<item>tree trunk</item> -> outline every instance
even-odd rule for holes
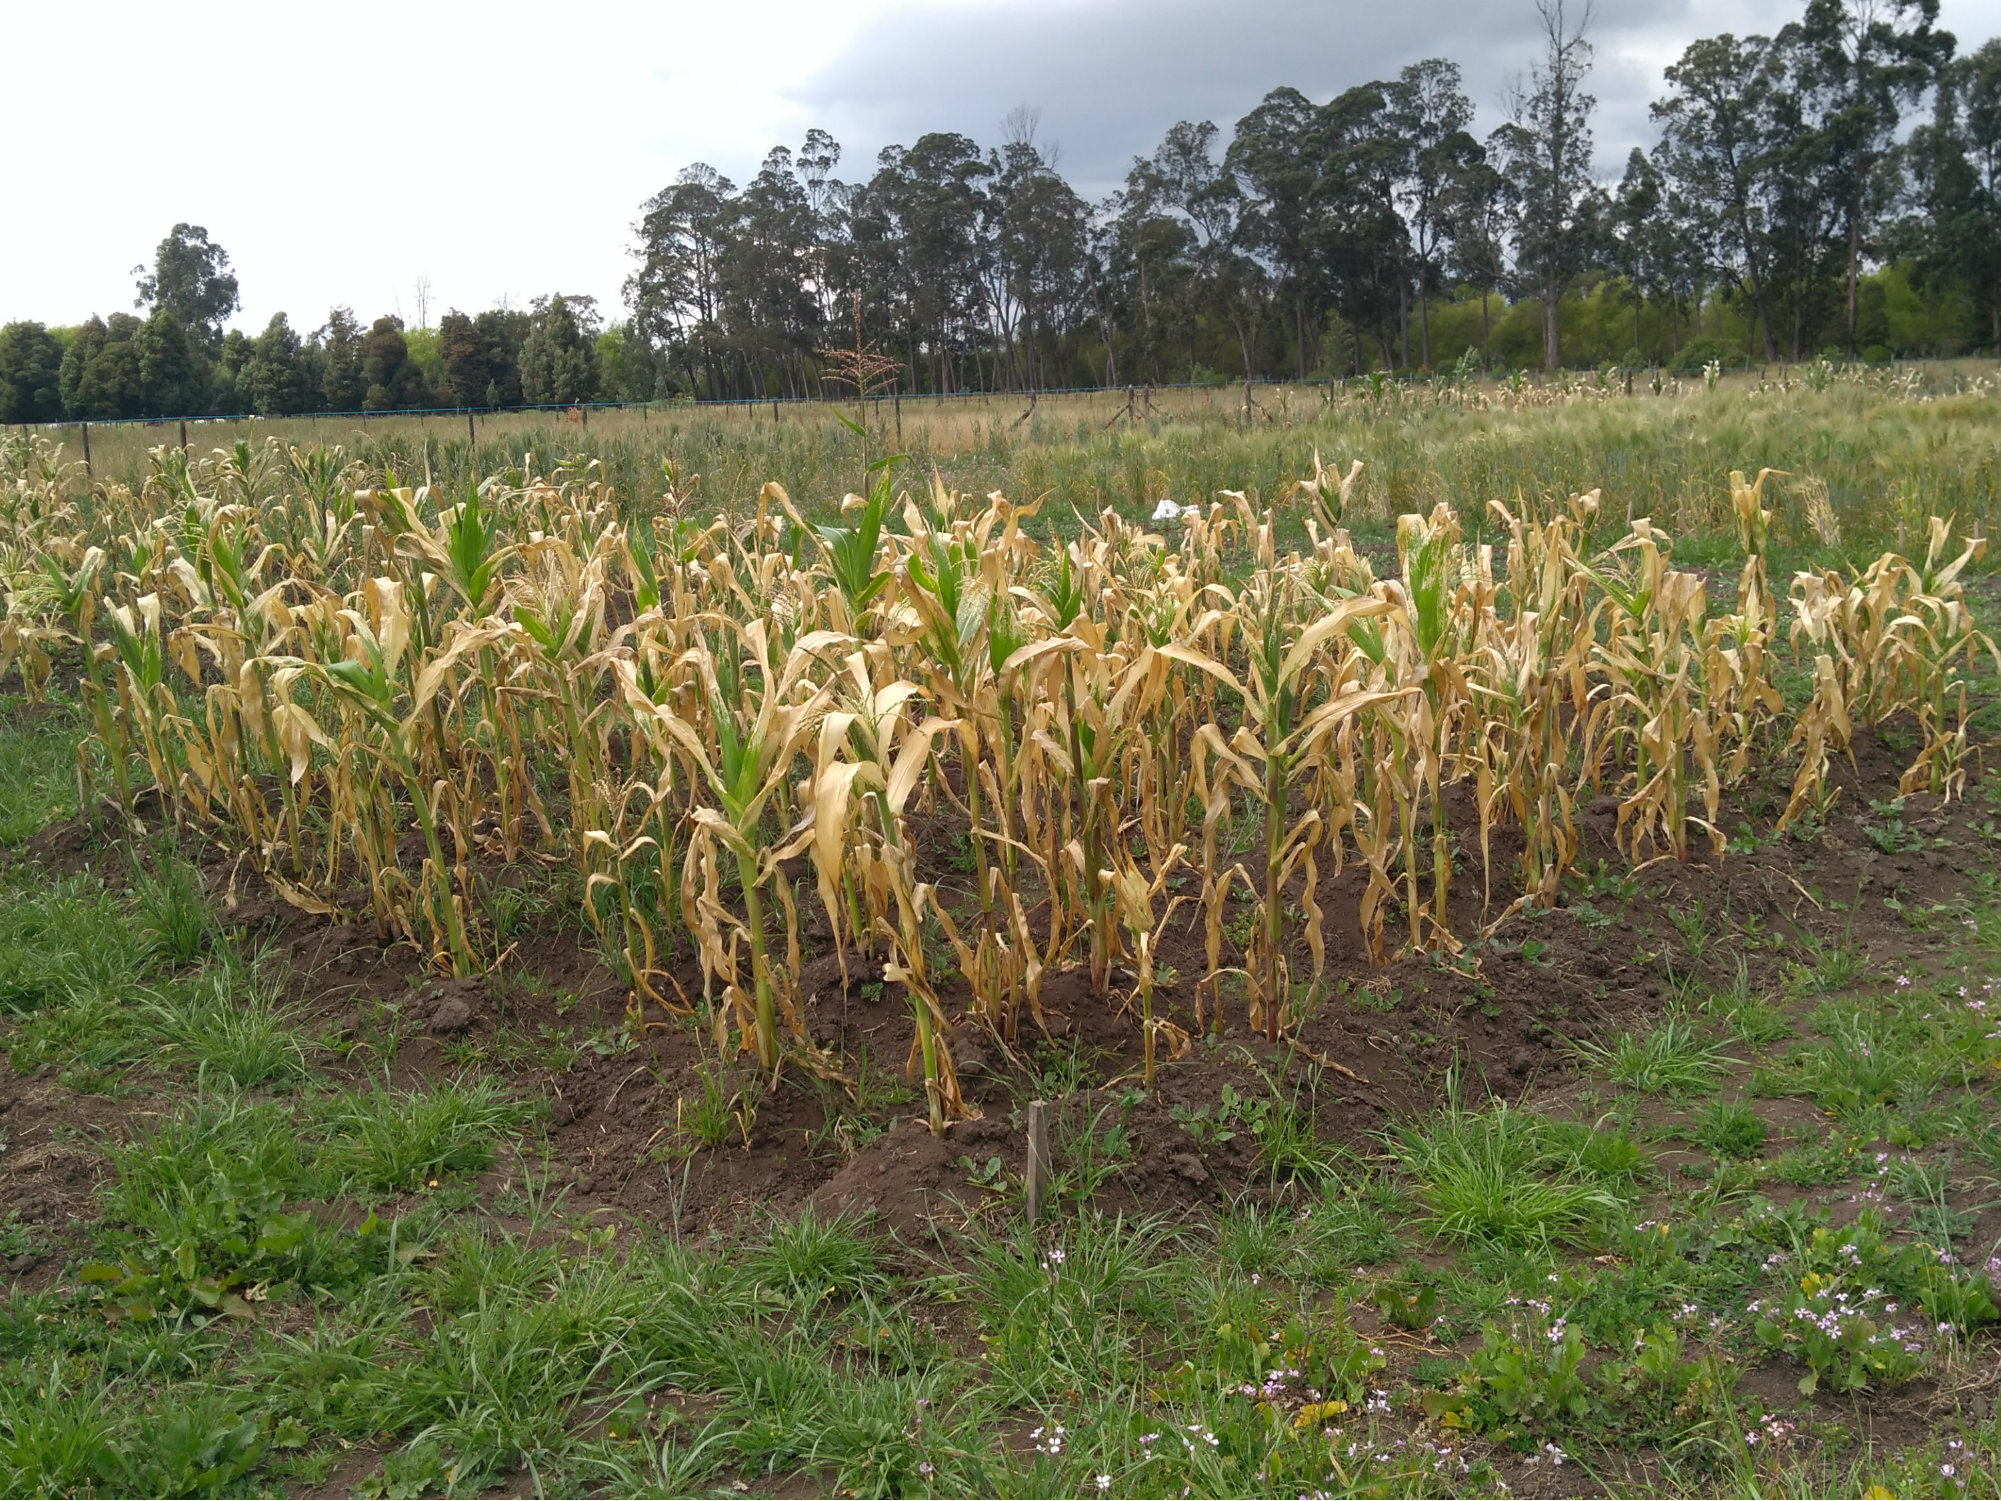
[[[1420,348],[1421,364],[1428,373],[1431,368],[1432,361],[1429,343],[1428,310],[1428,295],[1425,281],[1421,272],[1419,284],[1420,334]]]
[[[1559,291],[1552,277],[1545,287],[1542,302],[1545,349],[1545,371],[1553,374],[1560,368],[1561,354],[1560,346]]]
[[[1858,303],[1860,243],[1859,211],[1850,215],[1847,282],[1847,310],[1848,353],[1851,359],[1855,359],[1857,351]]]

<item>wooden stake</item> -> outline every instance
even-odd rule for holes
[[[88,426],[87,421],[80,423],[81,437],[83,456],[87,477],[93,475],[92,467]]]
[[[469,453],[476,448],[476,431],[473,413],[469,407],[466,412],[467,417],[469,444]]]
[[[1048,1135],[1048,1104],[1041,1100],[1033,1100],[1028,1105],[1027,1128],[1028,1143],[1025,1181],[1028,1219],[1031,1225],[1038,1223],[1043,1216],[1051,1171]]]

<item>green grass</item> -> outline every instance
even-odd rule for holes
[[[1577,1045],[1579,1053],[1617,1085],[1647,1093],[1681,1096],[1701,1094],[1711,1089],[1725,1068],[1738,1061],[1705,1040],[1697,1025],[1686,1016],[1672,1015],[1644,1034],[1622,1033],[1614,1043],[1584,1042]]]
[[[296,1082],[307,1074],[310,1048],[293,1012],[281,1000],[277,977],[266,968],[243,972],[233,964],[221,964],[180,983],[165,986],[159,998],[144,1004],[149,1023],[163,1044],[194,1064],[198,1085],[222,1081],[241,1089]]]
[[[755,1284],[809,1306],[830,1298],[850,1298],[885,1289],[888,1281],[878,1264],[875,1246],[860,1225],[850,1217],[825,1218],[810,1209],[774,1225],[765,1244],[746,1261],[747,1269]]]
[[[80,874],[48,878],[18,866],[0,874],[0,900],[5,902],[7,921],[0,925],[0,1013],[31,1013],[52,1002],[115,995],[141,976],[149,956],[148,945],[129,915],[94,876]]]
[[[1718,1100],[1711,1103],[1696,1120],[1693,1139],[1721,1157],[1740,1159],[1755,1157],[1762,1153],[1769,1130],[1762,1118],[1748,1104]]]
[[[132,886],[131,898],[138,926],[156,960],[168,965],[186,965],[198,960],[210,945],[215,921],[197,870],[188,862],[169,852],[154,862],[154,869],[139,872]]]
[[[327,1153],[328,1165],[363,1188],[382,1192],[422,1188],[440,1176],[482,1171],[493,1162],[497,1142],[521,1128],[538,1113],[491,1078],[439,1081],[419,1090],[399,1090],[377,1085],[343,1092],[326,1117],[334,1134]]]
[[[77,705],[65,701],[41,710],[29,710],[19,698],[0,693],[0,852],[19,846],[50,823],[75,812],[77,795],[77,747],[86,732],[86,719]]]
[[[1712,994],[1702,1005],[1703,1013],[1723,1023],[1741,1045],[1757,1048],[1790,1036],[1792,1028],[1782,1012],[1770,1000],[1753,990],[1746,960],[1740,954],[1736,960],[1734,980],[1728,989]]]
[[[1407,1123],[1392,1131],[1388,1148],[1416,1184],[1434,1233],[1447,1240],[1486,1242],[1517,1249],[1590,1244],[1605,1236],[1625,1202],[1612,1185],[1617,1175],[1595,1171],[1589,1157],[1590,1135],[1581,1140],[1531,1112],[1499,1100],[1478,1111],[1468,1109],[1456,1096],[1433,1120]]]

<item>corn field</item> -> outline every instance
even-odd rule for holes
[[[363,468],[335,448],[236,445],[204,460],[162,447],[143,486],[93,485],[46,442],[17,439],[0,461],[0,667],[34,700],[71,675],[92,729],[77,758],[89,805],[124,825],[168,824],[228,851],[233,885],[260,879],[294,908],[362,919],[456,977],[510,962],[489,898],[499,877],[571,880],[644,1025],[697,1018],[724,1048],[839,1079],[846,1064],[809,1041],[803,934],[815,903],[843,969],[867,963],[909,1000],[910,1056],[935,1131],[970,1112],[954,1079],[954,1046],[977,1034],[1007,1049],[1045,1025],[1045,981],[1067,971],[1140,1032],[1147,1083],[1202,1030],[1242,1022],[1276,1043],[1327,982],[1326,924],[1352,920],[1375,962],[1415,951],[1448,957],[1525,908],[1554,906],[1580,849],[1577,806],[1611,793],[1621,854],[1633,863],[1727,857],[1721,803],[1758,765],[1790,768],[1782,826],[1826,817],[1855,727],[1906,716],[1920,742],[1902,789],[1953,798],[1969,777],[1968,676],[1996,650],[1971,617],[1960,578],[1983,548],[1932,516],[1919,549],[1850,570],[1767,577],[1768,478],[1731,477],[1742,569],[1728,610],[1645,518],[1614,529],[1592,492],[1549,507],[1488,503],[1482,543],[1449,505],[1398,518],[1394,562],[1358,551],[1343,521],[1363,466],[1314,470],[1263,501],[1232,491],[1137,522],[1108,510],[1063,542],[1032,501],[962,495],[881,464],[832,521],[811,522],[776,483],[742,514],[703,515],[695,481],[668,472],[657,497],[616,492],[593,461],[526,466],[450,493]],[[1160,942],[1170,928],[1199,935],[1206,963],[1187,1005],[1161,1005]],[[1322,908],[1322,875],[1356,867],[1365,880],[1353,915]]]

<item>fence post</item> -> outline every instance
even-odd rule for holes
[[[187,428],[185,418],[179,421],[179,445],[185,454],[188,449]]]
[[[476,431],[473,412],[469,407],[466,412],[468,428],[469,446],[469,457],[476,448]]]
[[[1028,1219],[1031,1226],[1039,1222],[1043,1215],[1051,1169],[1048,1135],[1048,1106],[1045,1100],[1032,1100],[1027,1108],[1027,1154],[1025,1180]]]
[[[88,426],[87,421],[82,421],[80,427],[83,456],[87,477],[93,477]]]

